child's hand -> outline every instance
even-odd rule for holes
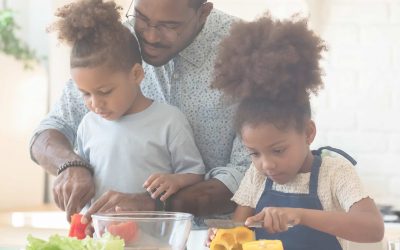
[[[249,225],[255,222],[263,222],[263,227],[270,233],[277,233],[287,231],[289,225],[293,226],[299,224],[301,220],[301,216],[300,209],[296,208],[271,207],[270,207],[265,207],[262,211],[255,215],[246,219],[245,225]]]
[[[215,238],[217,231],[217,229],[215,228],[209,228],[208,231],[207,238],[204,244],[205,244],[206,247],[210,247],[211,241]]]
[[[143,187],[146,188],[149,193],[150,193],[152,198],[155,199],[161,195],[160,200],[164,201],[173,194],[177,192],[180,189],[179,180],[177,180],[177,176],[173,174],[153,174],[144,182]]]

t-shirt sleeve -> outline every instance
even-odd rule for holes
[[[265,177],[259,174],[253,163],[251,164],[244,176],[240,184],[238,189],[235,193],[231,200],[237,204],[243,206],[248,206],[254,208],[256,207],[259,198],[260,190],[263,190],[263,186],[265,182]]]
[[[201,155],[196,145],[191,127],[185,116],[181,113],[177,113],[172,126],[171,141],[169,144],[169,149],[171,156],[171,162],[174,169],[174,173],[184,173],[201,174],[205,174],[205,166],[202,159]]]
[[[353,166],[350,162],[343,158],[339,157],[336,157],[335,164],[336,165],[332,180],[332,191],[335,195],[340,206],[347,212],[348,212],[352,205],[357,202],[363,199],[369,197],[365,190],[362,184],[361,180],[356,171],[356,166]]]
[[[77,131],[76,140],[76,150],[79,156],[85,160],[86,162],[90,163],[90,154],[89,149],[85,148],[85,135],[87,135],[86,126],[86,119],[84,118],[78,127]]]
[[[241,181],[250,164],[249,156],[243,144],[237,135],[234,139],[231,152],[231,156],[229,161],[226,165],[222,166],[218,166],[213,168],[207,173],[205,178],[208,179],[214,178],[217,179],[226,185],[229,190],[233,193],[236,192]]]
[[[44,131],[49,129],[53,129],[57,130],[66,136],[66,138],[70,141],[71,145],[74,145],[76,138],[76,132],[79,125],[83,117],[89,110],[86,108],[81,95],[72,80],[68,81],[63,90],[62,95],[47,116],[41,121],[39,125],[34,132],[29,145],[32,160],[36,161],[32,154],[32,146],[38,136]]]

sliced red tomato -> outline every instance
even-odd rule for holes
[[[115,224],[111,224],[107,226],[107,229],[109,233],[115,236],[119,236],[120,238],[124,239],[125,243],[127,243],[133,241],[137,238],[138,234],[138,227],[136,223],[132,222],[122,222]]]
[[[75,214],[71,216],[71,221],[69,233],[68,237],[75,237],[79,239],[83,239],[86,237],[85,230],[87,226],[87,224],[83,224],[81,223],[81,219],[83,215],[79,214]]]

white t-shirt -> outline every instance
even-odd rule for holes
[[[323,154],[322,161],[319,173],[318,182],[318,188],[317,193],[324,211],[348,211],[353,204],[368,196],[364,189],[354,166],[347,160],[339,155],[331,156]],[[244,177],[237,191],[233,196],[232,200],[239,205],[255,208],[264,190],[267,177],[263,175],[255,168],[254,164],[251,164]],[[281,185],[274,182],[272,188],[274,190],[287,193],[309,193],[309,189],[310,173],[299,173],[294,179],[288,183]],[[339,237],[338,240],[344,250],[347,249],[347,242]]]
[[[144,182],[152,173],[182,173],[205,174],[205,168],[200,154],[195,144],[191,128],[184,115],[176,107],[156,102],[154,102],[142,112],[126,115],[115,121],[109,121],[92,112],[87,113],[78,128],[77,137],[78,153],[93,166],[96,191],[95,200],[108,190],[112,190],[127,193],[146,192],[142,186]]]

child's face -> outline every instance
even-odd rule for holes
[[[93,67],[94,68],[84,67],[71,69],[71,75],[82,95],[88,109],[108,120],[118,120],[121,116],[135,112],[135,107],[138,97],[142,97],[139,86],[141,81],[143,78],[143,70],[140,64],[135,64],[130,72],[119,71],[113,71],[103,66]]]
[[[280,184],[284,184],[290,181],[300,172],[309,172],[311,168],[312,156],[309,147],[315,136],[315,127],[314,122],[310,121],[304,132],[300,132],[293,128],[289,128],[285,130],[281,130],[270,123],[265,123],[255,126],[250,124],[244,125],[241,131],[242,141],[249,151],[253,162],[258,171],[275,182]]]

